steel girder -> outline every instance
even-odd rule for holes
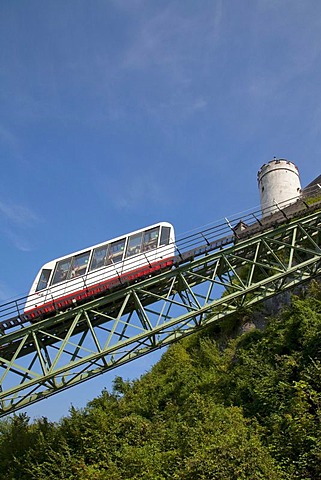
[[[321,213],[317,212],[288,222],[228,247],[182,264],[178,264],[170,270],[136,284],[128,286],[48,319],[30,325],[0,337],[0,416],[5,415],[114,368],[164,346],[234,313],[321,274]]]

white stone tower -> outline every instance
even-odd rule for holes
[[[273,160],[262,166],[258,173],[258,185],[260,193],[261,208],[263,217],[268,215],[296,201],[301,194],[301,186],[298,168],[295,164],[285,159],[273,159]]]

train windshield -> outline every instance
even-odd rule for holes
[[[46,288],[48,284],[49,278],[51,273],[51,269],[43,269],[41,273],[41,275],[36,288],[36,292],[38,291]]]

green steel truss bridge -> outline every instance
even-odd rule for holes
[[[124,284],[100,297],[61,313],[33,324],[23,321],[22,311],[24,298],[0,306],[0,416],[6,415],[131,361],[209,325],[222,320],[243,308],[256,304],[315,277],[321,274],[321,202],[309,205],[304,201],[298,201],[295,205],[279,210],[276,214],[260,219],[259,214],[251,213],[240,219],[225,222],[192,235],[177,242],[177,254],[173,268],[133,284]]]

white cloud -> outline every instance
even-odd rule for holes
[[[10,290],[10,289],[7,285],[0,281],[0,302],[9,301],[7,300],[13,298],[14,294],[14,292]]]
[[[2,145],[2,149],[6,149],[7,150],[11,153],[13,153],[14,157],[20,160],[22,160],[22,158],[20,148],[20,143],[18,137],[14,134],[8,128],[1,124],[0,125],[0,144]]]
[[[38,217],[32,210],[25,206],[14,204],[10,204],[0,201],[0,217],[7,220],[12,224],[14,224],[20,227],[31,227],[34,223],[38,221]]]
[[[191,62],[193,64],[198,61],[197,51],[203,47],[212,50],[219,39],[222,17],[222,1],[218,1],[211,8],[198,9],[188,15],[185,14],[185,8],[181,9],[181,4],[174,3],[162,9],[158,9],[154,14],[144,18],[141,26],[136,29],[132,41],[124,55],[123,68],[142,69],[155,66],[162,67],[169,76],[175,79],[176,75],[185,82],[184,67]]]
[[[127,177],[114,179],[108,177],[108,195],[110,203],[112,203],[116,209],[127,210],[143,209],[148,206],[156,205],[167,205],[171,203],[165,186],[160,184],[159,179],[157,179],[156,174],[152,174],[147,172],[141,172]]]
[[[29,239],[25,233],[21,231],[15,231],[14,229],[6,228],[4,231],[4,233],[9,240],[12,245],[18,250],[24,252],[28,252],[33,250],[33,248],[31,244]]]
[[[7,80],[4,84],[3,96],[8,112],[20,121],[37,122],[43,119],[52,118],[61,122],[96,124],[106,124],[128,118],[135,114],[151,116],[159,108],[160,114],[170,112],[171,105],[175,104],[175,92],[179,92],[179,109],[189,115],[196,109],[200,97],[204,95],[197,86],[200,75],[200,57],[208,58],[217,46],[222,31],[222,0],[205,2],[203,7],[190,5],[186,7],[179,1],[162,3],[143,0],[114,0],[108,7],[102,6],[99,11],[102,18],[115,14],[110,10],[121,10],[115,16],[117,22],[123,15],[125,28],[119,27],[114,49],[108,46],[115,39],[107,30],[104,37],[99,31],[96,36],[102,40],[97,46],[94,36],[89,35],[84,49],[82,43],[81,30],[76,29],[73,35],[59,24],[53,24],[58,32],[54,42],[55,48],[52,56],[45,57],[41,46],[31,54],[31,65],[25,61],[15,62],[8,55],[7,66]],[[16,32],[19,44],[25,40]],[[66,50],[64,40],[71,43]]]
[[[32,250],[31,244],[28,238],[28,233],[40,220],[36,214],[29,208],[25,206],[11,203],[6,203],[0,200],[0,221],[1,227],[0,231],[4,237],[5,236],[14,247],[21,251],[28,251]]]

